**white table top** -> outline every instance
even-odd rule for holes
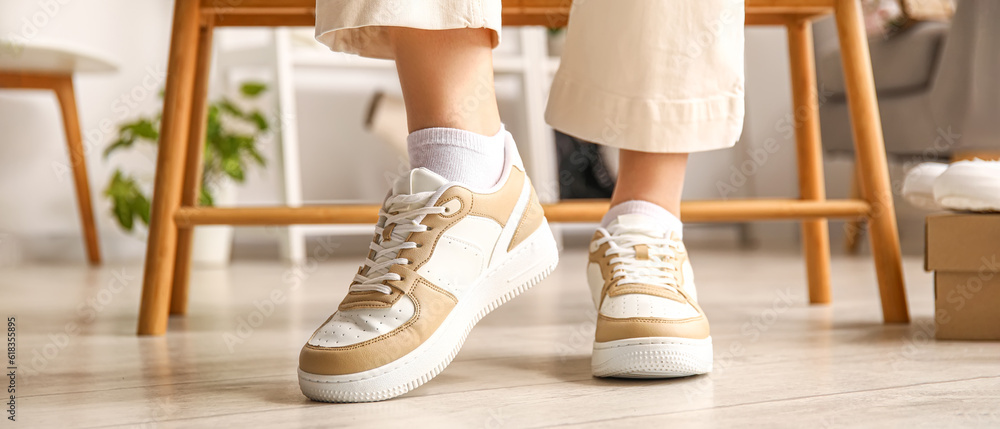
[[[69,73],[112,72],[118,70],[118,64],[103,54],[88,48],[75,45],[62,41],[30,41],[24,44],[15,43],[11,46],[9,39],[0,50],[0,70],[7,71],[33,71],[51,73]]]

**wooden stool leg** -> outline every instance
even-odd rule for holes
[[[856,168],[858,168],[862,191],[871,206],[868,222],[870,239],[879,283],[884,319],[885,323],[908,323],[909,319],[895,213],[870,58],[859,0],[837,0],[835,14],[841,51],[846,89],[856,153]]]
[[[800,198],[804,200],[825,200],[824,169],[818,115],[818,99],[811,25],[806,19],[787,24],[788,35],[797,150],[797,155]],[[803,251],[806,261],[810,303],[827,303],[831,302],[830,281],[830,256],[828,222],[825,218],[802,221]]]
[[[197,66],[196,66],[190,122],[191,126],[187,138],[187,146],[184,173],[184,183],[180,202],[181,206],[195,206],[199,198],[205,137],[207,100],[212,54],[213,23],[210,17],[199,32]],[[177,247],[169,314],[185,314],[187,309],[188,293],[191,265],[191,253],[194,228],[183,228],[178,231]]]
[[[848,254],[857,254],[860,248],[861,236],[863,235],[865,226],[864,222],[864,218],[856,218],[848,221],[845,226],[845,249]],[[863,199],[863,194],[860,188],[859,170],[854,166],[852,173],[849,195],[850,199]]]
[[[178,232],[174,216],[180,204],[184,177],[184,164],[191,119],[192,97],[196,70],[200,12],[198,0],[177,0],[175,4],[164,103],[148,240],[138,327],[139,335],[161,335],[166,332],[175,262]]]
[[[77,201],[85,240],[88,259],[91,265],[99,265],[101,261],[98,239],[92,205],[90,189],[85,160],[81,131],[78,117],[72,75],[67,75],[53,80],[53,88],[60,105],[69,153],[69,157],[74,180]]]

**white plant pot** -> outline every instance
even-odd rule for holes
[[[223,225],[215,226],[199,226],[194,229],[192,255],[192,261],[195,266],[206,267],[224,267],[230,263],[234,231],[233,226]],[[238,193],[236,184],[229,180],[224,180],[212,188],[215,206],[225,207],[235,205]]]

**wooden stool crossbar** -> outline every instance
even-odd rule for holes
[[[885,323],[909,322],[896,223],[868,47],[858,0],[746,0],[746,25],[784,25],[788,33],[800,196],[796,199],[766,199],[682,202],[682,215],[684,222],[722,222],[760,220],[801,220],[811,303],[830,302],[830,260],[827,218],[867,219]],[[328,206],[212,208],[196,206],[204,129],[208,72],[214,27],[232,26],[313,26],[316,0],[244,0],[234,6],[212,0],[176,0],[161,135],[138,329],[140,335],[164,335],[169,314],[184,314],[186,310],[192,231],[196,225],[265,225],[374,223],[377,219],[378,205],[332,205]],[[825,196],[811,21],[818,17],[831,14],[836,18],[856,152],[858,173],[863,199],[827,200]],[[505,25],[565,26],[568,18],[571,0],[504,0],[503,19]],[[566,201],[545,206],[546,217],[553,222],[599,222],[608,207],[608,201]]]

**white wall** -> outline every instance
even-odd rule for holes
[[[142,241],[122,235],[107,215],[107,206],[99,195],[107,179],[110,166],[99,156],[116,130],[101,129],[100,123],[116,123],[156,110],[159,103],[157,92],[163,81],[172,5],[167,1],[93,0],[47,0],[13,1],[0,1],[0,37],[76,44],[115,57],[122,68],[116,75],[82,75],[75,80],[80,119],[88,150],[86,156],[104,251],[109,258],[131,258],[144,251]],[[68,158],[61,126],[61,118],[53,96],[44,92],[0,91],[0,256],[10,263],[24,256],[83,261],[83,248],[71,178],[66,170]],[[150,161],[139,158],[131,161],[138,164]]]

